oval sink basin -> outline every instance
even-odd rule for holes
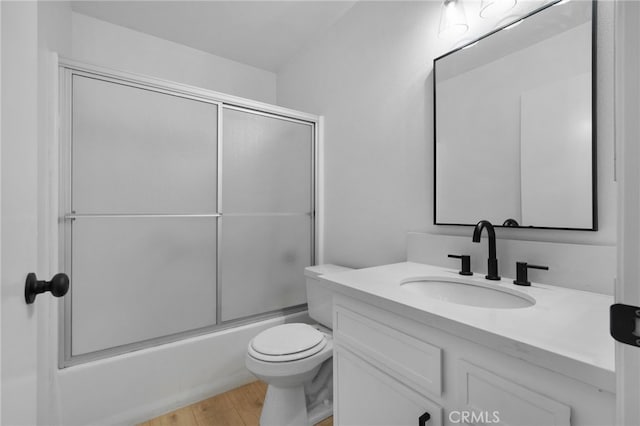
[[[401,283],[402,288],[414,294],[450,303],[486,308],[507,309],[525,308],[535,304],[535,299],[528,295],[519,291],[487,286],[477,282],[445,277],[429,277],[411,280]]]

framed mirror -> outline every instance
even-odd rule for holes
[[[434,60],[435,170],[434,221],[436,225],[473,225],[485,218],[497,226],[586,230],[597,230],[596,163],[596,142],[595,1],[560,1],[548,5]]]

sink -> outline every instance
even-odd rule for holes
[[[401,288],[416,295],[451,303],[485,308],[506,309],[526,308],[535,304],[535,299],[522,292],[479,281],[448,277],[422,277],[404,281],[400,284]]]

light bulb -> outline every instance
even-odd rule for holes
[[[446,38],[463,35],[468,30],[468,26],[464,9],[464,7],[461,0],[444,0],[441,10],[441,14],[439,30],[439,37]]]

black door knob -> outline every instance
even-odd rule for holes
[[[47,291],[51,292],[54,297],[62,297],[68,292],[69,286],[69,277],[63,273],[58,273],[49,281],[38,280],[35,273],[29,273],[27,276],[25,286],[25,299],[27,304],[31,304],[34,303],[36,296]]]

